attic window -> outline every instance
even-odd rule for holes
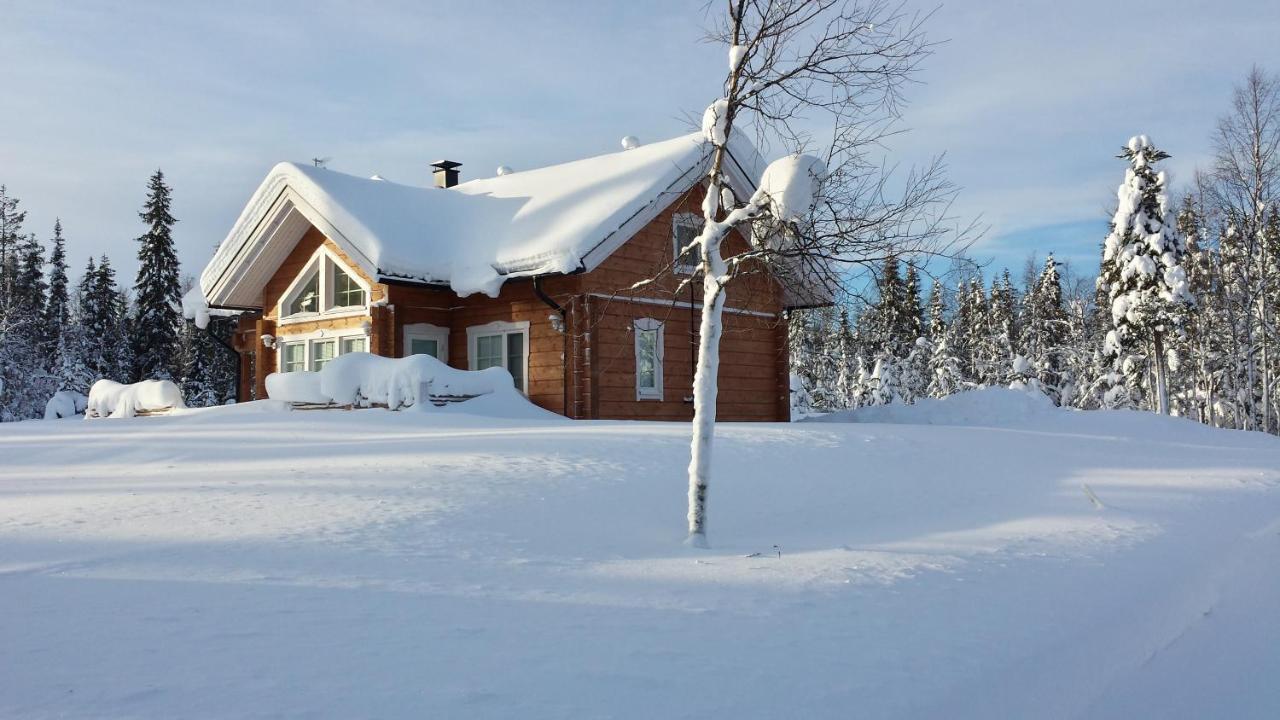
[[[334,306],[341,307],[363,306],[365,302],[365,291],[354,280],[349,274],[335,267],[333,271],[334,275]]]
[[[280,316],[283,321],[304,319],[331,313],[350,313],[354,311],[363,311],[369,301],[370,291],[360,278],[322,246],[313,256],[283,296],[280,305]]]
[[[688,247],[698,236],[702,229],[704,220],[701,216],[691,213],[678,213],[673,216],[672,238],[673,260],[674,272],[682,274],[692,274],[696,269],[698,262],[696,247],[681,254],[681,250]]]
[[[289,305],[288,315],[319,312],[319,275],[318,268],[313,267],[310,271],[310,276],[297,293]]]

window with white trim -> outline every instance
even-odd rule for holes
[[[528,356],[529,352],[528,335],[529,323],[524,321],[519,323],[503,322],[495,322],[479,326],[472,326],[467,329],[468,343],[469,367],[473,370],[482,370],[491,367],[503,367],[512,375],[516,389],[527,394]]]
[[[651,318],[641,318],[635,320],[633,324],[636,368],[636,395],[638,400],[663,400],[663,354],[664,340],[663,323]]]
[[[331,264],[333,276],[333,307],[363,307],[366,302],[366,292],[354,279],[350,274]]]
[[[347,315],[364,311],[369,301],[370,289],[357,275],[326,248],[321,246],[305,264],[305,269],[286,290],[280,302],[279,313],[282,322],[298,321],[331,314]]]
[[[701,216],[691,213],[678,213],[673,215],[672,228],[672,244],[674,268],[676,273],[692,274],[696,268],[698,263],[697,248],[688,250],[682,254],[681,250],[687,248],[698,236],[702,229],[704,220]]]
[[[425,323],[405,324],[403,331],[403,355],[408,356],[418,354],[424,354],[434,356],[442,362],[448,362],[448,328]]]
[[[336,344],[334,340],[315,340],[310,342],[311,368],[312,371],[319,371],[331,360],[336,356]]]
[[[306,371],[307,342],[289,342],[280,344],[280,370],[284,372]]]
[[[305,335],[282,338],[277,341],[278,365],[280,372],[319,371],[335,357],[355,352],[366,352],[368,347],[368,337],[361,331],[348,330],[342,335],[337,335],[332,331],[318,331]]]

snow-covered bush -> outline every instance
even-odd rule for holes
[[[430,397],[468,397],[499,394],[519,397],[511,375],[503,368],[491,368],[479,371],[468,371],[452,368],[432,356],[418,355],[402,358],[391,358],[365,353],[348,353],[328,362],[320,372],[272,373],[267,379],[268,396],[275,399],[297,402],[361,406],[384,405],[391,409],[429,406]]]
[[[296,372],[272,373],[268,375],[265,382],[267,394],[269,398],[291,402],[302,403],[327,404],[332,402],[332,398],[328,397],[321,391],[320,380],[320,372],[294,371]]]
[[[70,418],[84,413],[87,407],[88,398],[81,393],[67,390],[60,390],[55,393],[46,404],[44,412],[43,419],[48,420]]]
[[[103,379],[98,381],[91,387],[86,406],[85,419],[102,418],[123,418],[132,417],[141,412],[153,412],[185,408],[181,392],[177,385],[168,380],[146,380],[132,384],[122,384],[111,380]]]

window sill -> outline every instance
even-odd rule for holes
[[[284,326],[325,320],[364,316],[369,314],[367,307],[352,307],[314,313],[301,313],[283,317],[276,323],[280,326]]]

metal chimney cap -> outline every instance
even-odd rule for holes
[[[431,163],[431,166],[443,170],[452,170],[462,166],[462,163],[449,160],[439,160]]]

